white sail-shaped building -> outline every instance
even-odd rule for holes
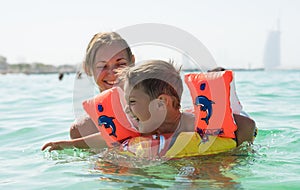
[[[281,62],[281,58],[280,39],[280,33],[281,35],[279,24],[279,19],[278,21],[278,25],[276,30],[273,30],[269,32],[266,43],[265,48],[263,61],[265,69],[276,69],[280,67]]]

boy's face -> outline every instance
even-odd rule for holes
[[[161,104],[159,99],[157,99],[151,100],[150,96],[147,94],[141,89],[132,89],[128,84],[127,79],[124,84],[125,98],[127,102],[129,111],[132,117],[133,116],[138,122],[138,129],[140,133],[148,134],[153,132],[161,126],[165,120],[167,112],[166,106],[165,104]]]
[[[130,61],[129,58],[127,51],[123,49],[116,44],[112,44],[109,46],[100,47],[95,56],[95,59],[93,71],[94,80],[95,80],[100,89],[100,91],[103,91],[112,88],[115,84],[116,86],[120,82],[117,75],[116,74],[116,69],[118,69],[127,66],[131,63],[131,59]]]
[[[124,86],[125,98],[127,102],[130,113],[137,121],[147,121],[151,116],[150,111],[149,113],[150,96],[146,94],[143,90],[139,89],[131,89],[126,80]]]

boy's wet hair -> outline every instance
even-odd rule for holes
[[[180,75],[180,71],[176,70],[174,66],[173,62],[167,62],[160,60],[149,60],[142,64],[134,67],[128,68],[125,74],[125,78],[127,81],[130,88],[135,89],[141,89],[148,95],[149,95],[151,100],[158,98],[160,95],[165,94],[171,96],[173,99],[173,107],[179,110],[180,106],[180,102],[183,90],[183,85],[182,80]]]
[[[94,65],[95,57],[96,54],[99,49],[100,48],[105,45],[110,45],[114,43],[116,43],[120,45],[120,51],[114,53],[116,54],[123,50],[126,50],[128,57],[130,63],[131,63],[131,59],[133,55],[132,52],[125,39],[122,38],[118,33],[114,32],[101,32],[103,33],[98,33],[93,36],[88,45],[86,50],[86,54],[85,59],[83,63],[83,68],[87,75],[92,76],[93,74],[92,70]]]

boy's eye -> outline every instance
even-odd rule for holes
[[[129,100],[129,105],[132,105],[136,103],[136,101],[134,100]]]

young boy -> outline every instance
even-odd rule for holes
[[[172,157],[194,156],[201,154],[207,154],[211,152],[217,153],[225,150],[229,150],[239,145],[239,142],[236,143],[233,139],[214,136],[207,137],[210,143],[202,143],[203,139],[196,135],[195,130],[195,117],[193,114],[180,111],[180,104],[183,87],[182,81],[179,73],[172,64],[159,60],[153,60],[137,66],[125,69],[123,74],[125,98],[128,104],[127,111],[138,123],[137,127],[142,137],[136,137],[129,139],[122,144],[121,150],[132,153],[136,156],[150,158],[167,155]],[[241,126],[247,125],[247,122],[240,124],[246,119],[236,116],[234,117]],[[236,133],[240,136],[237,140],[251,135],[243,133]],[[172,153],[167,154],[170,148]],[[202,144],[200,149],[198,144]],[[176,145],[178,148],[172,148]],[[202,150],[208,150],[207,153]],[[243,140],[252,142],[251,140]]]

